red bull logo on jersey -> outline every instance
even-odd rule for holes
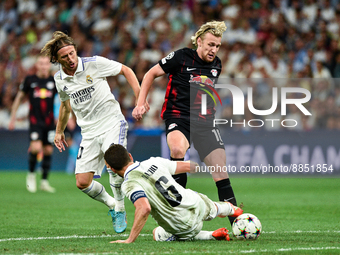
[[[44,88],[38,89],[40,88],[36,88],[34,91],[33,97],[34,96],[36,98],[40,98],[42,99],[49,98],[53,97],[53,93],[51,91]]]
[[[200,88],[198,88],[206,93],[206,94],[202,94],[202,105],[205,104],[206,106],[206,99],[207,101],[206,95],[207,94],[210,96],[214,102],[216,107],[217,104],[215,98],[213,95],[214,94],[216,95],[219,100],[219,101],[222,106],[222,102],[220,97],[214,88],[214,84],[215,80],[213,80],[208,77],[204,75],[199,76],[199,75],[193,76],[195,75],[190,75],[190,79],[189,82],[192,83],[196,83],[200,85]],[[206,113],[206,109],[205,107],[205,112],[203,109],[202,114],[205,115]]]
[[[198,76],[200,75],[190,75],[190,78],[189,83],[197,83],[202,86],[207,85],[213,87],[214,87],[214,81],[212,80],[208,77],[204,75]]]

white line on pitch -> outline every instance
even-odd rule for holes
[[[226,252],[230,254],[237,253],[237,254],[244,253],[248,253],[246,254],[253,253],[263,253],[282,252],[303,251],[311,251],[330,250],[340,250],[340,247],[299,247],[295,248],[288,248],[270,249],[254,249],[246,250],[230,251]]]
[[[77,239],[96,238],[103,238],[122,237],[126,237],[129,235],[127,234],[119,234],[115,235],[109,235],[91,236],[81,236],[77,235],[67,236],[46,237],[29,237],[25,238],[25,237],[18,238],[14,238],[0,239],[0,242],[13,241],[18,241],[37,240],[48,240],[67,239]],[[152,236],[152,234],[140,234],[140,236]]]
[[[296,230],[294,231],[280,231],[280,233],[340,233],[340,230],[331,230],[333,231],[327,230],[323,231],[319,230],[312,231]],[[278,232],[274,231],[262,231],[262,233],[269,234],[274,234]]]
[[[122,237],[126,237],[129,235],[127,234],[119,234],[114,235],[110,235],[90,236],[81,236],[77,235],[67,236],[45,237],[29,237],[25,238],[25,237],[16,238],[12,238],[0,239],[0,242],[13,241],[17,241],[38,240],[48,240],[69,239],[76,239],[97,238],[103,238]],[[307,231],[297,230],[295,231],[285,231],[282,233],[340,233],[340,230],[329,231]],[[264,231],[261,233],[266,234],[276,234],[276,231]],[[140,234],[140,236],[152,236],[152,234]]]
[[[216,254],[244,254],[259,253],[264,254],[262,253],[284,252],[305,251],[323,251],[340,250],[340,247],[299,247],[295,248],[290,248],[268,249],[260,249],[238,250],[234,250],[232,251],[228,250],[224,250],[223,253],[218,252],[215,251]],[[210,254],[213,252],[211,251],[194,251],[190,250],[192,251],[180,251],[184,254]],[[89,255],[97,255],[118,254],[122,254],[118,252],[104,252],[102,253],[86,253]],[[158,251],[156,252],[152,252],[149,254],[173,254],[173,251]],[[58,253],[61,255],[83,255],[83,253]],[[140,253],[133,252],[127,253],[129,252],[124,252],[124,254],[129,254],[134,255],[145,254],[144,252]]]

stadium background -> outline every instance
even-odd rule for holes
[[[284,146],[286,154],[282,156],[283,163],[312,163],[315,158],[321,163],[332,164],[338,174],[340,166],[340,148],[336,141],[340,125],[340,84],[336,78],[340,78],[340,5],[338,0],[306,1],[251,0],[239,1],[235,0],[225,1],[147,1],[91,1],[87,0],[71,1],[18,1],[2,0],[0,4],[0,152],[1,170],[21,170],[27,168],[28,128],[28,101],[24,102],[19,109],[17,116],[17,130],[11,133],[7,130],[11,106],[20,84],[26,75],[34,73],[34,64],[36,56],[55,30],[67,31],[77,42],[79,57],[101,55],[121,62],[133,68],[140,82],[147,70],[159,60],[173,50],[186,46],[191,47],[190,38],[202,23],[212,20],[224,20],[228,28],[223,37],[222,46],[218,55],[224,64],[221,76],[231,79],[267,79],[271,78],[302,79],[311,78],[322,82],[306,84],[312,94],[312,98],[306,107],[312,111],[313,117],[305,121],[300,112],[291,109],[289,114],[299,119],[301,124],[293,130],[279,128],[272,130],[263,128],[260,132],[238,127],[227,131],[224,139],[229,151],[233,150],[233,157],[241,159],[233,164],[240,165],[243,159],[245,165],[250,164],[259,145],[264,147],[269,163],[275,164],[272,153],[278,148]],[[118,77],[108,79],[113,92],[119,102],[130,126],[128,147],[137,160],[159,155],[167,156],[167,150],[163,135],[163,123],[159,116],[164,97],[167,80],[165,76],[156,80],[150,92],[149,101],[151,109],[142,122],[134,122],[131,114],[134,104],[133,95],[124,78]],[[62,171],[66,169],[67,153],[60,153],[55,150],[53,161],[53,169]],[[266,94],[259,88],[253,101],[261,101]],[[224,106],[230,107],[232,102],[225,97]]]

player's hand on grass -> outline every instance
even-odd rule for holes
[[[65,150],[65,144],[67,148],[68,146],[68,145],[65,139],[65,137],[64,132],[60,133],[57,133],[55,134],[54,143],[57,148],[58,148],[59,152],[63,152],[61,151]]]
[[[129,239],[125,240],[120,240],[112,241],[109,243],[132,243],[127,240]]]

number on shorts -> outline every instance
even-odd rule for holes
[[[220,134],[219,129],[212,129],[212,131],[214,134],[216,138],[217,142],[218,142],[222,145],[223,145],[223,141]]]
[[[77,159],[80,159],[82,156],[82,152],[83,154],[84,147],[80,146],[77,157]]]
[[[157,189],[169,203],[172,207],[175,207],[179,205],[182,200],[182,197],[174,186],[172,185],[165,189],[162,185],[161,182],[165,183],[164,184],[168,183],[169,180],[164,176],[162,176],[155,182],[155,186]],[[175,198],[169,195],[169,190],[175,197]]]

